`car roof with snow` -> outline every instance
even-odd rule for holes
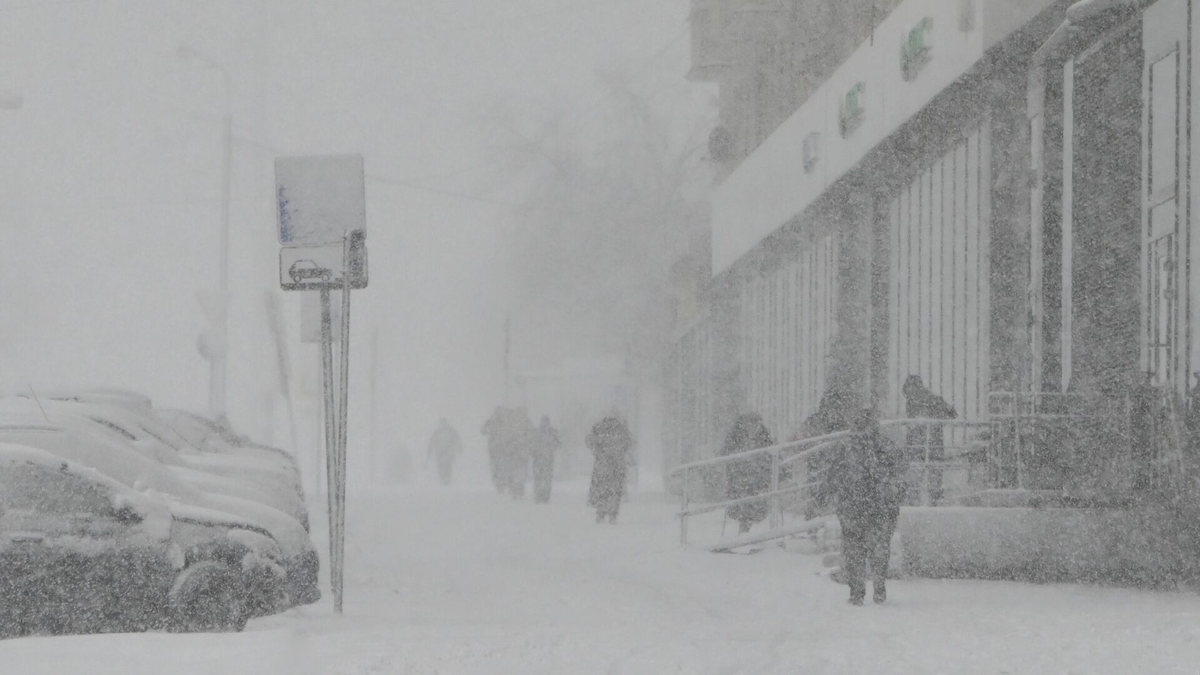
[[[132,488],[96,469],[61,457],[48,451],[24,445],[4,442],[0,442],[0,468],[22,463],[37,465],[53,471],[69,472],[103,488],[120,499],[122,504],[130,506],[142,517],[148,519],[159,513],[169,514],[170,510],[166,503]]]

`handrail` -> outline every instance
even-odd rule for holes
[[[821,440],[834,441],[849,436],[851,432],[847,430],[821,436],[796,440],[744,451],[739,453],[715,457],[677,466],[668,473],[669,477],[673,477],[677,474],[700,468],[719,466],[753,458],[761,455],[802,446]]]
[[[695,469],[717,466],[752,458],[762,454],[767,454],[819,442],[831,444],[850,436],[853,432],[848,429],[824,435],[810,437],[749,450],[734,454],[715,457],[677,466],[669,472],[668,476],[673,477],[677,474]],[[989,426],[991,422],[976,420],[936,419],[932,418],[898,418],[879,422],[881,428],[889,428],[901,426]],[[800,457],[799,454],[788,458],[791,462]],[[805,452],[818,448],[808,448]]]
[[[699,515],[741,504],[765,500],[775,497],[802,491],[820,483],[818,482],[811,482],[803,485],[781,488],[774,492],[768,492],[720,502],[707,503],[690,510],[687,515]]]
[[[845,430],[827,434],[801,439],[694,462],[676,467],[668,473],[669,478],[682,477],[680,512],[681,544],[687,546],[689,517],[726,509],[741,504],[767,501],[769,505],[769,527],[773,530],[783,527],[783,512],[782,497],[806,491],[819,485],[823,478],[808,481],[802,485],[780,486],[782,468],[835,447],[842,441],[851,436],[853,432]],[[695,508],[691,507],[690,481],[692,471],[724,466],[766,455],[771,458],[771,483],[768,491],[731,500],[705,503]],[[992,426],[989,421],[922,418],[904,418],[881,421],[880,428],[941,426],[964,429]],[[900,450],[925,449],[921,499],[928,502],[930,469],[960,468],[971,464],[932,458],[932,435],[927,434],[924,445],[899,445]],[[940,446],[943,450],[974,448],[975,442]],[[783,458],[783,452],[804,448]],[[955,455],[960,457],[969,453],[963,452]]]

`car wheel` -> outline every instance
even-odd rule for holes
[[[179,574],[171,591],[170,602],[173,628],[182,632],[238,632],[245,628],[248,617],[243,602],[243,585],[237,572],[228,566],[217,562],[206,561],[193,564]]]

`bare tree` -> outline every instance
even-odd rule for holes
[[[600,77],[606,95],[591,108],[572,116],[559,112],[537,120],[521,120],[504,106],[492,110],[489,121],[494,152],[502,157],[521,195],[505,238],[522,313],[580,351],[626,354],[643,363],[652,361],[659,353],[669,325],[667,289],[669,268],[707,224],[705,195],[713,177],[704,157],[705,141],[714,116],[709,102],[698,100],[694,92],[668,88],[646,91],[628,71],[614,71]]]

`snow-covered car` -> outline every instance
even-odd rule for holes
[[[185,438],[149,410],[116,404],[106,404],[54,399],[33,399],[14,397],[0,400],[0,417],[7,415],[23,415],[26,420],[40,416],[53,423],[68,423],[59,416],[85,419],[125,438],[139,451],[169,466],[177,467],[206,492],[255,501],[283,512],[295,519],[307,530],[309,519],[297,467],[274,460],[202,452],[190,446]]]
[[[0,599],[0,636],[163,630],[196,631],[239,631],[257,610],[255,603],[279,595],[282,578],[272,573],[270,562],[260,558],[264,534],[219,514],[174,512],[164,502],[135,491],[97,471],[34,448],[0,443]]]
[[[12,412],[0,415],[0,442],[11,442],[38,448],[59,457],[93,469],[130,488],[162,498],[173,509],[202,509],[209,513],[222,513],[271,537],[281,552],[281,562],[285,571],[287,603],[291,605],[309,604],[318,600],[319,557],[305,529],[289,515],[257,502],[205,490],[203,486],[219,479],[201,472],[165,465],[133,448],[127,439],[87,419],[62,414],[54,415],[51,422],[35,418],[14,419]]]
[[[155,414],[185,438],[194,447],[211,452],[256,457],[287,467],[298,475],[299,469],[294,456],[282,449],[254,442],[247,437],[239,435],[221,424],[197,414],[186,411],[170,409],[155,409]]]
[[[153,414],[168,425],[192,447],[201,451],[227,455],[253,458],[259,461],[278,466],[289,475],[295,476],[296,484],[292,487],[300,498],[305,496],[299,479],[300,473],[299,465],[293,455],[282,449],[254,442],[248,438],[237,434],[216,422],[191,412],[168,409],[155,409]]]

